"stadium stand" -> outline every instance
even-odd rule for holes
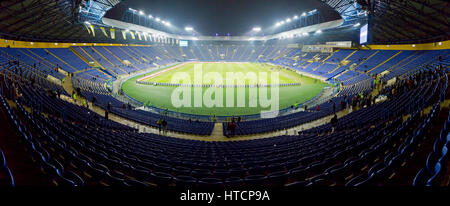
[[[236,187],[293,188],[316,186],[450,186],[448,149],[450,140],[450,91],[449,85],[450,63],[450,44],[446,21],[447,11],[439,7],[446,4],[411,1],[371,1],[327,1],[319,2],[342,18],[324,22],[319,18],[297,23],[290,25],[291,19],[263,32],[256,28],[242,36],[209,36],[173,26],[166,28],[171,23],[147,23],[153,18],[116,1],[105,0],[80,3],[86,1],[44,1],[50,5],[31,7],[27,3],[8,1],[0,3],[0,46],[0,121],[5,123],[0,125],[0,187],[29,186],[66,186],[70,187],[97,186],[166,187],[224,189]],[[249,63],[274,71],[284,69],[321,86],[313,97],[292,105],[278,110],[276,117],[264,118],[259,114],[239,115],[196,114],[151,104],[156,97],[134,98],[121,89],[127,80],[146,90],[150,87],[165,95],[161,85],[174,87],[173,83],[144,81],[178,67],[198,62],[208,64],[226,63],[230,65]],[[188,88],[240,88],[261,88],[275,85],[250,84],[246,85],[184,84]],[[418,4],[432,12],[421,11],[414,15],[399,9],[399,3],[414,7]],[[369,42],[358,44],[361,26],[369,22]],[[110,9],[123,14],[121,19],[111,17]],[[275,86],[305,86],[292,79],[296,82],[280,84]],[[396,28],[410,21],[422,24]],[[11,9],[20,5],[20,14]],[[96,5],[91,13],[84,9]],[[181,46],[180,41],[187,41],[189,45]],[[321,13],[313,10],[307,16]],[[51,16],[43,18],[50,10]]]
[[[30,88],[20,80],[16,82],[23,95],[16,100],[17,110],[4,104],[27,144],[33,157],[45,173],[49,175],[59,185],[203,185],[211,186],[228,185],[282,185],[293,186],[301,184],[314,185],[342,185],[395,184],[392,176],[403,164],[410,161],[409,156],[415,151],[423,137],[424,132],[436,118],[439,108],[437,103],[447,89],[448,78],[443,71],[436,72],[423,72],[413,78],[419,82],[410,88],[398,83],[399,93],[380,104],[363,108],[340,119],[335,133],[330,133],[331,125],[327,124],[303,132],[297,136],[282,136],[266,139],[235,142],[218,142],[214,143],[191,140],[184,140],[151,134],[136,133],[135,129],[115,123],[100,116],[90,114],[88,109],[68,103],[47,95],[39,89]],[[431,167],[435,168],[431,174],[439,175],[439,162],[427,160],[427,170]],[[418,110],[432,105],[431,111],[426,116],[421,116]],[[3,76],[6,83],[14,80],[13,71]],[[441,151],[443,147],[437,145],[444,138],[438,136],[435,151]],[[410,112],[411,115],[404,123],[401,118]],[[2,83],[2,92],[12,87]],[[30,107],[37,112],[29,113],[24,107]],[[44,79],[39,84],[46,84]]]

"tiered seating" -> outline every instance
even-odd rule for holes
[[[9,168],[8,168],[5,156],[2,150],[0,148],[0,186],[4,187],[9,186],[14,186],[14,178]],[[2,96],[0,100],[0,103],[5,104],[5,103]]]
[[[441,82],[438,74],[419,80],[418,87],[403,92],[382,103],[356,111],[339,119],[336,131],[332,133],[330,124],[307,130],[297,136],[282,136],[255,140],[220,142],[209,142],[179,139],[152,134],[141,134],[125,126],[107,125],[102,117],[90,118],[86,109],[49,97],[22,84],[25,98],[37,98],[44,101],[47,109],[43,110],[50,115],[46,117],[38,113],[29,114],[22,106],[26,101],[17,101],[17,110],[4,105],[10,112],[13,120],[37,165],[60,185],[123,185],[144,186],[148,185],[207,186],[249,186],[253,185],[264,186],[343,185],[364,185],[395,184],[391,178],[402,165],[410,165],[410,155],[415,152],[423,137],[423,132],[409,132],[414,130],[429,127],[429,120],[437,110],[433,109],[424,120],[419,114],[418,109],[428,105],[434,105],[436,98],[445,82]],[[57,114],[63,107],[66,116],[60,119]],[[407,121],[402,122],[402,115],[411,114]],[[30,95],[28,90],[37,95]]]
[[[437,50],[434,50],[430,51],[418,51],[411,57],[405,61],[398,65],[388,70],[391,72],[381,78],[384,80],[388,80],[392,78],[403,74],[408,72],[408,71],[416,68],[420,66],[421,65],[426,64],[432,61],[433,59],[436,60],[436,57],[440,55],[442,52],[446,52],[447,51]]]
[[[43,72],[48,75],[50,75],[60,80],[64,78],[64,75],[55,70],[56,67],[53,67],[49,64],[41,59],[32,56],[24,51],[23,50],[25,49],[11,48],[0,48],[0,52],[3,52],[4,56],[5,54],[9,60],[21,60],[22,63],[25,63],[32,67],[34,67],[38,68]]]
[[[316,70],[312,72],[314,74],[321,75],[321,76],[326,74],[331,71],[335,68],[336,68],[337,65],[333,64],[325,63],[323,64],[316,69]]]
[[[366,72],[382,63],[383,62],[387,60],[394,55],[400,51],[392,50],[379,50],[371,57],[357,66],[356,69],[360,71]]]
[[[33,55],[46,60],[44,61],[48,61],[53,67],[57,67],[67,72],[73,72],[77,71],[76,67],[74,67],[68,64],[64,61],[62,61],[59,59],[50,54],[49,52],[44,49],[39,49],[26,49],[26,51],[29,51],[31,55]],[[83,68],[81,67],[80,67],[78,68]]]
[[[311,110],[303,112],[298,112],[287,115],[281,116],[275,118],[246,121],[238,123],[235,131],[235,135],[243,135],[261,133],[269,132],[274,131],[281,130],[305,123],[324,117],[333,113],[332,102],[328,102],[320,105],[320,111]],[[343,109],[339,104],[341,100],[341,96],[332,100],[334,103],[336,108],[335,111],[339,111]],[[227,124],[225,121],[223,124],[223,131],[224,135],[228,135],[227,132]]]
[[[373,88],[373,79],[371,78],[367,78],[369,79],[364,80],[352,85],[348,86],[346,86],[344,85],[339,93],[340,96],[349,96],[362,93],[366,93],[367,91],[371,91]]]
[[[333,63],[337,64],[338,63],[345,59],[347,56],[351,54],[354,50],[352,50],[342,49],[334,53],[333,54],[331,57],[326,60],[326,62]]]
[[[440,184],[444,179],[447,171],[448,155],[448,148],[450,140],[450,112],[447,116],[447,119],[444,123],[443,127],[439,134],[439,136],[434,142],[433,146],[432,151],[428,154],[425,167],[420,169],[414,179],[413,186],[440,186]],[[444,74],[445,76],[443,88],[440,95],[441,101],[445,99],[446,93],[448,86],[448,75]]]

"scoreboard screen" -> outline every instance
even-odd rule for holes
[[[362,44],[367,43],[368,39],[368,24],[367,24],[363,26],[362,26],[360,30],[360,44]]]
[[[179,42],[179,46],[182,47],[187,47],[188,45],[188,41],[184,40],[180,40]]]

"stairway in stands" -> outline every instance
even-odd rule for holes
[[[449,112],[449,108],[441,108],[441,109],[437,117],[432,124],[433,126],[427,131],[425,136],[421,143],[419,144],[416,152],[412,154],[407,164],[397,172],[396,177],[392,181],[392,185],[404,185],[405,183],[409,183],[412,185],[414,178],[418,172],[418,168],[424,167],[426,164],[428,154],[433,150],[433,145],[437,138],[439,138],[440,132],[444,124],[447,120],[447,116]]]

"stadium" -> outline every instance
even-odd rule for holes
[[[450,182],[448,155],[450,119],[448,77],[450,70],[450,4],[445,0],[377,1],[364,0],[256,1],[219,1],[65,0],[8,0],[0,2],[0,93],[1,113],[0,152],[0,186],[81,187],[214,188],[262,187],[267,188],[302,188],[312,186],[448,186]]]

